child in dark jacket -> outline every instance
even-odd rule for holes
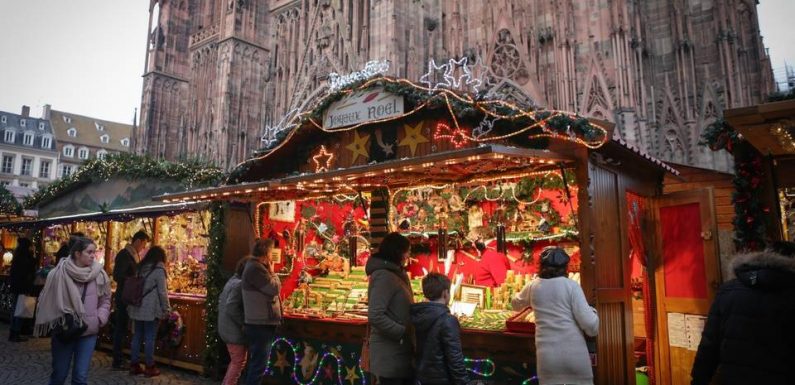
[[[417,345],[416,366],[416,376],[418,384],[425,385],[461,385],[468,384],[469,380],[465,366],[460,337],[460,326],[458,321],[450,312],[448,308],[451,281],[446,276],[436,273],[430,273],[422,281],[423,294],[429,302],[413,304],[411,308],[411,319],[415,329]]]

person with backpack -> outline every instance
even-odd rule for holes
[[[365,270],[369,278],[368,289],[368,321],[370,326],[367,343],[369,348],[369,372],[378,378],[378,382],[383,385],[413,385],[413,333],[410,326],[410,307],[413,302],[413,296],[408,275],[404,266],[409,257],[410,243],[408,239],[396,231],[385,236],[378,251],[369,258]]]
[[[43,337],[52,332],[52,372],[49,385],[64,385],[72,365],[72,385],[86,384],[91,360],[96,344],[99,328],[106,324],[110,315],[111,282],[102,265],[95,261],[96,246],[92,240],[87,238],[76,238],[69,257],[64,259],[52,270],[40,295],[37,310],[34,335]]]
[[[458,321],[450,312],[449,308],[451,280],[446,276],[438,273],[429,273],[422,281],[422,290],[427,302],[412,304],[411,309],[411,321],[415,328],[417,347],[415,359],[417,371],[416,378],[418,385],[467,385],[470,380],[466,370],[460,335],[460,325]]]
[[[520,311],[531,305],[535,313],[536,325],[535,337],[537,372],[540,385],[568,384],[577,385],[593,385],[593,371],[585,335],[596,338],[599,327],[599,319],[595,309],[589,305],[579,284],[567,277],[568,265],[571,257],[560,247],[548,247],[543,250],[540,256],[540,278],[529,283],[513,298],[512,309]]]
[[[115,370],[127,370],[128,368],[124,363],[122,350],[127,336],[129,324],[129,316],[127,312],[127,305],[122,298],[126,279],[135,276],[137,264],[140,260],[140,255],[146,247],[150,239],[149,235],[142,230],[137,232],[133,235],[131,243],[117,253],[114,261],[113,272],[113,277],[117,285],[116,294],[114,298],[114,318],[115,324],[113,330],[113,355],[112,368]]]
[[[155,336],[159,320],[167,318],[170,313],[170,305],[168,297],[166,262],[166,255],[164,249],[158,246],[152,246],[138,266],[138,276],[143,278],[140,288],[140,298],[129,298],[129,288],[123,296],[131,303],[127,309],[129,316],[134,322],[134,334],[132,340],[130,370],[130,375],[138,375],[143,374],[147,377],[159,376],[160,372],[154,363]],[[140,365],[139,356],[142,342],[144,344],[145,362],[145,369]]]
[[[240,375],[246,364],[246,340],[243,329],[244,321],[244,311],[242,295],[241,280],[246,263],[252,258],[246,257],[238,261],[234,275],[228,280],[219,297],[218,306],[218,331],[221,338],[226,344],[230,358],[230,362],[223,380],[222,385],[237,385]]]
[[[244,310],[244,335],[248,343],[249,353],[245,385],[261,385],[268,363],[268,359],[271,345],[275,337],[276,327],[281,324],[282,318],[281,305],[279,296],[281,287],[281,283],[278,277],[273,271],[270,254],[275,242],[271,239],[258,239],[255,244],[252,252],[253,257],[246,262],[242,275],[241,281]]]

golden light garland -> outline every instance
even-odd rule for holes
[[[500,100],[475,101],[469,94],[460,95],[452,90],[444,89],[433,90],[406,79],[400,79],[383,76],[377,76],[355,88],[329,95],[316,101],[311,108],[304,112],[296,115],[289,123],[296,123],[298,128],[294,129],[274,148],[267,153],[236,164],[236,168],[248,162],[261,160],[270,156],[287,143],[300,128],[300,123],[304,118],[315,127],[327,133],[343,132],[356,129],[362,126],[387,122],[405,118],[419,111],[427,106],[429,101],[424,102],[410,111],[398,116],[365,122],[349,127],[334,129],[326,129],[315,121],[311,116],[314,110],[326,102],[328,98],[337,97],[341,94],[346,95],[369,87],[376,82],[382,82],[408,85],[418,90],[434,93],[443,97],[447,108],[451,115],[456,129],[460,129],[459,123],[450,103],[450,97],[465,103],[472,104],[476,109],[493,118],[507,120],[514,120],[524,117],[537,121],[535,123],[508,134],[476,138],[472,137],[467,138],[474,142],[485,142],[506,139],[518,135],[534,128],[540,127],[548,133],[531,135],[529,139],[540,138],[548,138],[564,140],[579,144],[591,149],[599,148],[608,140],[607,129],[596,123],[589,122],[590,125],[601,131],[603,140],[590,142],[579,138],[550,133],[545,126],[547,121],[559,116],[573,117],[573,115],[567,112],[558,110],[526,111],[514,104]],[[510,115],[505,115],[494,112],[483,106],[498,105],[512,110],[516,113]],[[549,113],[548,117],[539,120],[538,112]]]

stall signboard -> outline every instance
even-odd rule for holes
[[[404,101],[402,96],[387,92],[381,87],[377,87],[361,91],[352,93],[331,104],[324,114],[323,124],[324,128],[329,129],[355,125],[367,122],[402,116],[404,112]]]

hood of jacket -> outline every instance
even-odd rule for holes
[[[442,316],[449,313],[449,309],[444,304],[428,302],[412,304],[411,309],[411,320],[412,324],[418,332],[427,333]]]
[[[384,259],[380,258],[379,254],[377,253],[371,256],[368,260],[365,267],[365,271],[368,277],[378,270],[387,270],[399,275],[400,276],[406,275],[405,271],[397,265]]]
[[[732,262],[732,267],[738,280],[748,287],[765,290],[778,290],[791,288],[795,288],[795,258],[788,257],[769,251],[763,251],[744,254],[737,256]]]

